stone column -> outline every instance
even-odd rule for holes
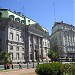
[[[31,53],[30,44],[30,32],[29,34],[29,38],[28,36],[29,40],[29,62],[30,60],[30,51]]]
[[[31,38],[32,44],[32,51],[31,49],[32,55],[32,61],[34,61],[34,38],[33,34],[31,34]]]
[[[40,42],[41,46],[41,59],[43,63],[43,38],[42,37],[40,38],[41,44]]]
[[[39,56],[39,61],[41,58],[41,40],[39,36],[38,39],[38,44]]]
[[[34,45],[34,37],[32,33],[31,37],[32,37],[31,41],[32,39],[32,57],[33,67],[34,69],[34,50],[35,52]]]
[[[34,61],[36,61],[35,52],[35,39],[36,39],[34,34],[33,39],[33,44],[34,56]]]

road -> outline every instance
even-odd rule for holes
[[[33,67],[33,63],[31,63],[29,64],[28,62],[28,68],[32,68]],[[13,64],[14,66],[14,68],[19,68],[19,64]],[[22,66],[22,68],[27,68],[27,64],[21,64]],[[0,65],[0,69],[4,69],[4,65]],[[35,63],[34,64],[34,69],[37,65],[37,62]],[[45,63],[49,63],[47,62],[40,62],[39,64]],[[10,67],[11,69],[11,64]]]
[[[32,68],[33,67],[33,63],[31,63],[29,64],[28,62],[28,68]],[[27,68],[27,64],[21,64],[22,66],[22,68]],[[14,68],[19,68],[19,64],[14,64]],[[0,65],[0,69],[4,69],[4,65]],[[34,67],[38,66],[37,65],[37,63],[34,63]],[[11,64],[10,67],[11,69]]]

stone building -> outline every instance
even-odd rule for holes
[[[25,55],[28,54],[29,55],[29,59],[31,61],[34,59],[35,62],[37,60],[37,58],[39,56],[40,61],[46,61],[47,60],[48,61],[48,55],[47,54],[48,54],[48,51],[50,49],[49,34],[47,30],[43,30],[43,28],[39,24],[36,23],[36,24],[33,25],[28,25],[25,27],[26,36],[25,37],[26,38],[25,40],[26,40],[27,43],[26,43],[26,46],[25,46],[27,50],[29,50],[29,51],[27,51],[28,53],[26,53]],[[39,55],[38,55],[39,54]]]
[[[51,40],[51,44],[50,44],[52,49],[57,51],[59,54],[59,59],[62,61],[75,61],[75,27],[72,25],[68,25],[70,24],[63,23],[63,21],[61,22],[55,22],[53,27],[52,28]]]
[[[48,51],[50,48],[50,43],[48,37],[49,37],[49,33],[48,33],[47,29],[46,29],[38,24],[37,22],[23,15],[19,12],[14,12],[16,11],[12,12],[11,10],[5,9],[0,9],[0,50],[6,50],[9,54],[10,52],[11,58],[13,61],[13,63],[24,62],[24,63],[28,61],[28,62],[32,62],[33,60],[36,61],[38,57],[41,61],[46,60],[48,60],[48,56],[47,55]]]

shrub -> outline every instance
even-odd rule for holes
[[[75,75],[75,64],[63,64],[64,66],[64,73],[70,75]]]
[[[54,63],[49,63],[39,64],[36,68],[36,73],[39,75],[63,75],[63,67],[62,63],[56,62],[52,62]]]

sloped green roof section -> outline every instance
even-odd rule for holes
[[[46,28],[42,27],[42,28],[45,32],[49,32],[48,31]]]

